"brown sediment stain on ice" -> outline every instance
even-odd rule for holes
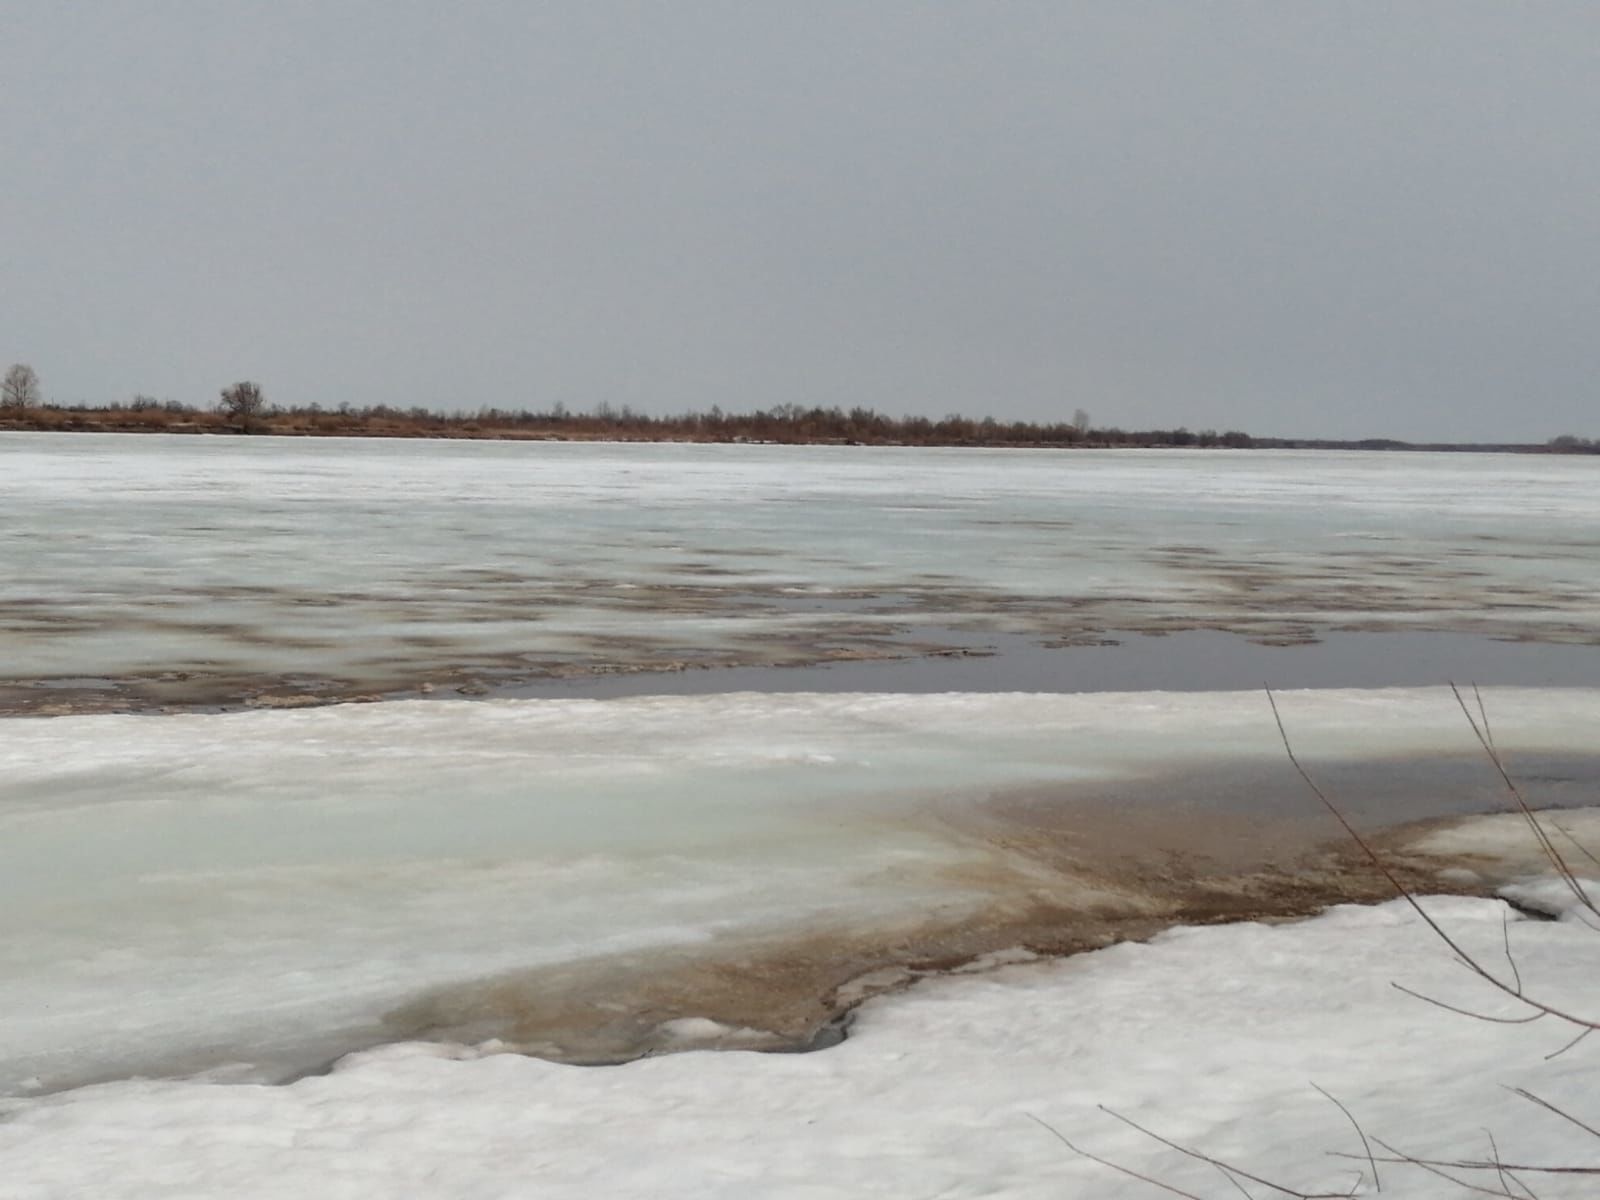
[[[1311,811],[1275,818],[1157,806],[1145,814],[1059,803],[1047,794],[1021,791],[943,818],[959,824],[974,853],[946,872],[952,895],[969,899],[917,916],[850,924],[818,924],[715,940],[687,947],[603,956],[435,988],[386,1014],[385,1027],[394,1039],[500,1044],[503,1049],[570,1063],[599,1065],[687,1049],[803,1050],[826,1044],[859,1003],[931,974],[969,968],[993,958],[1062,956],[1152,936],[1173,926],[1298,919],[1339,903],[1370,903],[1394,898],[1393,888],[1348,838],[1333,837]],[[1399,879],[1417,892],[1487,895],[1525,865],[1516,855],[1428,853],[1417,848],[1423,838],[1467,818],[1431,818],[1392,825],[1371,834]]]

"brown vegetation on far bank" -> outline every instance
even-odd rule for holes
[[[921,416],[893,417],[865,408],[780,406],[746,413],[727,413],[714,406],[709,411],[657,416],[603,404],[591,412],[573,412],[560,405],[541,411],[484,407],[474,411],[440,412],[421,407],[308,405],[285,407],[267,403],[257,387],[247,412],[236,403],[238,383],[224,393],[236,399],[211,410],[142,396],[103,406],[45,404],[0,409],[0,431],[152,432],[177,434],[228,433],[293,436],[546,440],[662,441],[724,443],[1089,448],[1134,447],[1269,448],[1600,453],[1600,443],[1567,435],[1544,443],[1411,443],[1385,439],[1342,440],[1258,437],[1236,430],[1092,428],[1081,409],[1072,420],[1046,423],[969,418],[956,413],[937,420]]]
[[[529,440],[602,440],[846,444],[1066,446],[1111,445],[1248,446],[1252,440],[1243,432],[1192,432],[1185,428],[1134,432],[1091,429],[1083,422],[1006,422],[953,415],[937,420],[924,417],[893,418],[867,408],[808,408],[788,404],[748,413],[726,413],[715,406],[707,412],[657,416],[602,404],[594,412],[573,412],[560,405],[544,412],[488,407],[462,412],[439,412],[420,407],[281,406],[259,403],[243,421],[237,404],[212,410],[142,398],[101,407],[50,405],[0,413],[0,429],[118,432],[213,433],[247,432],[284,436],[421,437]]]

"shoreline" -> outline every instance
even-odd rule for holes
[[[1264,820],[1259,811],[1226,816],[1195,812],[1181,797],[1136,817],[1101,802],[1067,805],[1027,788],[980,810],[943,813],[996,850],[989,864],[956,869],[968,884],[976,868],[994,891],[985,907],[961,915],[752,931],[713,942],[570,961],[434,986],[386,1010],[371,1028],[326,1031],[287,1060],[228,1063],[205,1053],[113,1071],[64,1076],[16,1096],[29,1099],[138,1077],[282,1085],[329,1072],[347,1056],[407,1043],[465,1046],[577,1066],[615,1066],[665,1054],[712,1050],[802,1053],[839,1045],[862,1004],[933,978],[975,974],[1021,962],[1063,959],[1125,943],[1141,943],[1176,928],[1305,921],[1341,904],[1372,905],[1395,899],[1394,890],[1353,845],[1311,810]],[[1503,832],[1506,810],[1485,805],[1481,810],[1369,827],[1368,837],[1414,895],[1489,897],[1541,870],[1532,835]],[[1585,804],[1538,810],[1590,844],[1600,844],[1600,807],[1591,787]]]
[[[1065,961],[993,961],[978,972],[922,978],[906,996],[863,1007],[848,1039],[821,1055],[670,1054],[603,1071],[576,1069],[483,1046],[396,1044],[349,1055],[288,1087],[231,1087],[215,1079],[129,1081],[51,1097],[0,1102],[0,1130],[13,1180],[48,1196],[81,1194],[112,1176],[128,1198],[158,1193],[175,1178],[216,1180],[218,1192],[261,1178],[251,1195],[326,1189],[328,1179],[346,1180],[364,1194],[514,1192],[535,1175],[550,1194],[657,1196],[670,1173],[674,1195],[744,1195],[756,1178],[801,1194],[833,1179],[868,1180],[873,1195],[938,1194],[952,1184],[978,1192],[1103,1195],[1106,1168],[1068,1153],[1038,1123],[1063,1131],[1101,1156],[1209,1196],[1217,1178],[1191,1178],[1094,1106],[1138,1114],[1151,1128],[1312,1193],[1344,1194],[1353,1172],[1320,1152],[1352,1149],[1352,1134],[1328,1094],[1384,1136],[1442,1138],[1448,1155],[1478,1154],[1485,1122],[1530,1161],[1568,1162],[1583,1146],[1505,1090],[1515,1084],[1580,1114],[1594,1075],[1578,1055],[1552,1067],[1542,1061],[1568,1034],[1454,1020],[1397,993],[1389,982],[1468,1005],[1481,998],[1411,910],[1393,901],[1370,907],[1347,906],[1306,922],[1173,930],[1147,946],[1127,945]],[[1422,901],[1473,954],[1497,961],[1508,922],[1525,975],[1541,998],[1582,1010],[1593,934],[1571,919],[1527,921],[1502,903],[1440,897]],[[1405,1072],[1374,1071],[1398,1045],[1410,1048]],[[1231,1138],[1266,1129],[1243,1146]]]
[[[1031,882],[1029,902],[996,904],[973,921],[777,935],[771,947],[734,944],[717,953],[693,953],[650,962],[582,962],[448,986],[385,1014],[393,1043],[417,1041],[481,1045],[571,1065],[610,1066],[667,1053],[723,1049],[794,1053],[836,1045],[859,1005],[928,978],[973,973],[1019,961],[1058,960],[1120,944],[1145,941],[1170,930],[1250,922],[1277,923],[1307,920],[1341,904],[1373,905],[1396,899],[1395,891],[1348,838],[1310,832],[1320,821],[1238,822],[1237,833],[1250,833],[1250,845],[1218,835],[1214,818],[1168,830],[1171,842],[1142,842],[1114,815],[1100,813],[1100,828],[1087,838],[1081,825],[1071,831],[1072,850],[1064,857],[1060,828],[1030,849],[1042,876]],[[1541,862],[1531,835],[1498,849],[1437,850],[1429,843],[1473,842],[1475,832],[1511,813],[1492,810],[1402,822],[1367,834],[1412,894],[1495,898],[1500,890],[1538,872]],[[1600,845],[1600,805],[1538,810],[1540,818],[1586,831],[1575,835]],[[1015,853],[1027,821],[1011,818],[1009,832],[996,827],[989,835]],[[1076,899],[1047,899],[1053,872],[1056,886],[1085,889]],[[1082,858],[1110,854],[1118,869],[1084,869]],[[584,1013],[602,995],[607,1013],[598,1020]],[[786,981],[779,991],[750,986],[751,979]]]
[[[364,1047],[414,1040],[504,1044],[559,1061],[605,1063],[700,1046],[789,1049],[807,1045],[867,995],[1017,947],[1053,957],[1146,937],[1172,926],[1302,917],[1331,904],[1388,899],[1388,888],[1355,858],[1285,763],[1261,692],[1189,695],[755,694],[439,704],[420,700],[313,710],[16,720],[7,728],[14,804],[6,813],[16,949],[5,1003],[28,1020],[9,1030],[7,1086],[36,1077],[44,1090],[145,1073],[281,1082]],[[1505,797],[1446,689],[1279,692],[1299,752],[1360,828],[1436,829],[1440,820],[1503,810]],[[1590,749],[1600,690],[1502,689],[1487,694],[1497,739],[1535,805],[1571,808],[1600,800],[1600,754]],[[1456,861],[1418,867],[1417,891],[1482,894],[1496,882]],[[130,1020],[107,1026],[105,995],[127,995]]]
[[[192,408],[176,419],[160,408],[122,411],[87,407],[46,407],[27,411],[53,414],[47,418],[0,413],[0,433],[164,434],[181,437],[221,437],[654,444],[1073,451],[1090,450],[1168,450],[1207,451],[1294,450],[1361,453],[1494,454],[1576,456],[1600,454],[1600,445],[1560,446],[1547,442],[1417,442],[1388,438],[1337,439],[1247,435],[1233,431],[1219,436],[1215,431],[1097,431],[1036,439],[968,436],[901,438],[862,431],[853,436],[789,434],[771,436],[675,431],[651,432],[596,418],[532,430],[515,422],[472,428],[477,418],[467,414],[431,413],[422,426],[403,416],[367,425],[339,423],[317,427],[315,420],[336,414],[307,411],[264,417],[256,429],[242,429],[215,413]],[[646,421],[673,423],[680,419],[644,417]],[[960,419],[977,430],[984,421]]]

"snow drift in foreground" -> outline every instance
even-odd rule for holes
[[[1600,1087],[1600,1051],[1586,1044],[1547,1061],[1569,1034],[1551,1025],[1495,1025],[1456,1016],[1397,992],[1391,981],[1485,1012],[1507,1012],[1400,904],[1341,908],[1306,923],[1187,929],[1071,959],[1009,966],[982,975],[941,977],[865,1006],[847,1043],[809,1056],[687,1053],[594,1070],[461,1047],[407,1044],[349,1057],[330,1074],[283,1086],[127,1082],[12,1103],[0,1133],[0,1192],[10,1200],[145,1200],[148,1196],[489,1199],[509,1196],[809,1200],[836,1197],[1139,1198],[1156,1190],[1073,1154],[1032,1118],[1046,1122],[1088,1151],[1207,1198],[1239,1195],[1216,1170],[1166,1150],[1096,1108],[1100,1105],[1254,1173],[1309,1192],[1347,1192],[1369,1168],[1353,1128],[1312,1083],[1341,1100],[1368,1132],[1418,1156],[1479,1158],[1488,1154],[1487,1127],[1508,1162],[1594,1163],[1596,1139],[1505,1089],[1523,1086],[1593,1124]],[[1524,981],[1545,1000],[1592,1008],[1598,934],[1574,920],[1528,921],[1497,900],[1429,899],[1426,906],[1487,961],[1499,962],[1503,920]],[[1380,1165],[1384,1195],[1410,1200],[1463,1196],[1464,1189],[1412,1168]],[[1593,1178],[1534,1177],[1542,1200],[1592,1195]]]

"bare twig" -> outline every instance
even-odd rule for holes
[[[1562,1055],[1576,1046],[1596,1031],[1592,1028],[1581,1029],[1577,1035],[1558,1049],[1544,1056],[1546,1062]]]
[[[1226,1179],[1248,1200],[1254,1200],[1253,1196],[1227,1167],[1217,1164],[1217,1170]]]
[[[1523,1088],[1518,1087],[1508,1089],[1517,1095],[1545,1109],[1555,1115],[1575,1125],[1596,1138],[1600,1138],[1600,1131],[1578,1119],[1559,1107],[1548,1101]]]
[[[1484,1013],[1454,1005],[1411,989],[1395,981],[1391,981],[1391,986],[1404,994],[1444,1010],[1485,1022],[1501,1024],[1530,1024],[1550,1014],[1543,1012],[1535,1012],[1518,1016],[1501,1016]]]
[[[1307,1193],[1266,1179],[1169,1139],[1101,1104],[1099,1110],[1127,1125],[1149,1138],[1183,1155],[1225,1170],[1242,1178],[1271,1189],[1296,1200],[1334,1200],[1349,1193]]]
[[[1448,1160],[1425,1158],[1405,1153],[1379,1138],[1374,1137],[1374,1141],[1387,1151],[1389,1155],[1377,1155],[1377,1162],[1391,1164],[1407,1164],[1473,1171],[1488,1171],[1502,1168],[1512,1171],[1551,1175],[1600,1176],[1600,1165],[1584,1166],[1516,1163],[1508,1163],[1477,1159]],[[1360,1161],[1360,1156],[1339,1151],[1333,1156]]]
[[[1577,839],[1569,830],[1552,819],[1549,824],[1566,839],[1577,852],[1589,860],[1591,864],[1600,867],[1600,859]]]
[[[1499,991],[1544,1015],[1549,1015],[1583,1029],[1600,1029],[1600,1022],[1576,1015],[1527,995],[1521,987],[1505,981],[1486,968],[1453,937],[1425,910],[1417,898],[1380,856],[1370,842],[1356,829],[1343,812],[1316,783],[1295,754],[1271,688],[1266,687],[1266,694],[1289,761],[1309,789],[1337,821],[1373,865],[1440,941],[1473,973]],[[1469,722],[1522,809],[1532,818],[1532,811],[1516,789],[1497,754],[1489,744],[1458,691],[1452,684],[1452,689]],[[1552,862],[1564,863],[1556,853]],[[1453,1007],[1433,1000],[1443,1008]],[[1452,1009],[1473,1016],[1478,1014]],[[1534,827],[1542,834],[1535,819]],[[1581,887],[1576,892],[1584,897]]]
[[[1480,726],[1457,686],[1452,682],[1450,689],[1469,725],[1539,844],[1541,850],[1578,903],[1591,912],[1600,915],[1600,911],[1557,848],[1510,775],[1499,752],[1486,732],[1486,725]],[[1478,694],[1479,708],[1483,711],[1482,696]]]
[[[1382,1161],[1412,1165],[1446,1180],[1462,1188],[1485,1195],[1500,1197],[1504,1200],[1525,1200],[1507,1191],[1487,1188],[1470,1181],[1450,1174],[1445,1170],[1443,1165],[1426,1161],[1403,1153],[1381,1139],[1376,1140],[1395,1157],[1382,1159]]]
[[[1286,755],[1302,781],[1411,910],[1468,971],[1531,1011],[1512,1016],[1490,1015],[1459,1007],[1393,983],[1398,990],[1439,1008],[1492,1023],[1526,1025],[1550,1016],[1577,1029],[1575,1037],[1548,1057],[1562,1055],[1600,1028],[1600,1020],[1587,1019],[1528,995],[1510,942],[1509,917],[1502,913],[1502,949],[1511,976],[1501,978],[1467,950],[1426,911],[1414,893],[1311,776],[1295,753],[1273,691],[1267,686],[1266,694]],[[1491,1155],[1486,1159],[1437,1160],[1406,1153],[1377,1137],[1370,1140],[1351,1110],[1315,1082],[1310,1085],[1340,1110],[1357,1133],[1375,1189],[1382,1192],[1379,1162],[1419,1168],[1470,1192],[1507,1200],[1540,1200],[1536,1192],[1520,1175],[1600,1177],[1600,1166],[1544,1165],[1504,1162],[1492,1133],[1486,1129]],[[1600,911],[1511,777],[1496,746],[1481,690],[1473,684],[1477,716],[1468,706],[1458,687],[1450,684],[1455,700],[1551,865],[1584,910],[1600,918]],[[1101,1111],[1161,1145],[1217,1170],[1247,1200],[1255,1200],[1243,1181],[1257,1184],[1292,1200],[1348,1200],[1361,1188],[1365,1173],[1359,1173],[1348,1192],[1304,1192],[1258,1175],[1163,1136],[1102,1104]],[[1077,1155],[1186,1200],[1201,1200],[1195,1194],[1080,1148],[1052,1126],[1030,1113],[1029,1117]],[[1600,1131],[1529,1091],[1515,1087],[1515,1093],[1597,1138]],[[1551,821],[1552,827],[1589,861],[1600,867],[1600,859],[1577,841],[1569,831]],[[1493,1171],[1498,1188],[1464,1177]],[[1356,1155],[1336,1151],[1335,1158],[1358,1159]],[[1373,1141],[1387,1152],[1384,1156],[1373,1153]],[[1572,914],[1594,929],[1582,912]]]
[[[1514,1183],[1525,1195],[1533,1200],[1538,1200],[1532,1194],[1529,1188],[1508,1169],[1503,1165],[1498,1150],[1498,1146],[1491,1130],[1484,1127],[1483,1131],[1489,1143],[1491,1151],[1491,1160],[1494,1164],[1501,1186],[1509,1192],[1510,1184]]]
[[[1518,967],[1510,946],[1509,927],[1509,912],[1502,910],[1502,929],[1504,954],[1513,975],[1515,989],[1520,993],[1522,989],[1522,981]]]
[[[1375,1190],[1379,1192],[1383,1191],[1379,1172],[1367,1136],[1359,1123],[1347,1107],[1333,1095],[1314,1082],[1310,1085],[1339,1109],[1351,1124],[1360,1139],[1372,1173]]]
[[[1098,1164],[1171,1193],[1189,1200],[1203,1200],[1198,1196],[1155,1178],[1133,1170],[1123,1165],[1096,1155],[1077,1146],[1068,1139],[1058,1130],[1032,1113],[1025,1113],[1028,1117],[1043,1128],[1073,1152]]]
[[[1482,695],[1478,685],[1475,681],[1471,685],[1477,705],[1482,725],[1485,740],[1492,746],[1493,742],[1493,736]]]

